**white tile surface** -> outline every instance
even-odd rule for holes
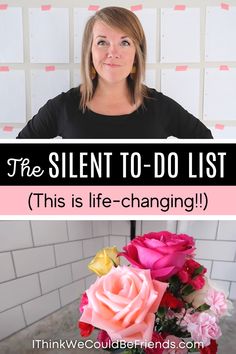
[[[0,313],[0,329],[1,327],[0,334],[0,340],[10,335],[15,332],[16,332],[25,327],[25,324],[23,315],[22,310],[20,306],[13,308],[4,312]]]
[[[124,245],[125,246],[127,243],[127,237],[123,236],[112,236],[111,239],[111,247],[114,246],[116,246],[118,250],[118,251],[122,251]]]
[[[143,221],[142,224],[142,234],[153,232],[167,231],[175,233],[176,231],[176,221]]]
[[[236,241],[236,221],[232,221],[228,220],[229,221],[219,221],[219,226],[217,235],[217,239],[222,240],[229,240]]]
[[[230,282],[228,281],[214,280],[210,280],[210,284],[215,288],[218,290],[223,291],[225,292],[228,297],[229,295]]]
[[[68,221],[67,224],[68,224],[68,228],[69,240],[79,240],[89,238],[93,237],[92,236],[92,222],[90,221]]]
[[[86,278],[85,281],[85,289],[88,289],[90,286],[91,285],[95,282],[97,278],[96,274],[92,274],[92,275]]]
[[[29,221],[0,221],[0,251],[1,251],[13,250],[21,248],[32,247],[32,242],[30,226]]]
[[[109,235],[109,230],[110,232],[109,225],[110,223],[111,222],[103,220],[105,221],[92,221],[93,232],[93,236],[105,236]]]
[[[79,299],[80,295],[85,291],[84,282],[84,280],[80,280],[75,282],[60,289],[60,295],[62,306],[63,306],[77,299]]]
[[[6,252],[8,253],[0,253],[0,282],[3,282],[14,278],[15,276],[12,260],[10,252]]]
[[[88,269],[88,266],[89,262],[93,259],[91,258],[93,257],[89,258],[76,262],[72,264],[72,273],[73,281],[84,277],[87,276],[91,275],[92,272]]]
[[[212,265],[213,261],[206,260],[197,258],[196,260],[207,269],[207,271],[206,275],[209,277],[210,277],[212,268]]]
[[[231,283],[230,292],[230,296],[229,294],[230,299],[236,299],[236,282],[232,282],[234,283]]]
[[[104,238],[103,236],[104,243],[104,247],[109,247],[110,245],[110,236],[105,236]]]
[[[182,221],[178,221],[177,233],[182,233],[187,234],[194,237],[196,239],[215,239],[218,225],[218,221],[203,221],[205,220],[197,221],[184,221],[180,220]]]
[[[25,316],[26,321],[28,325],[55,311],[60,308],[60,303],[58,291],[55,291],[50,293],[43,296],[37,298],[28,302],[23,305],[23,309]]]
[[[0,307],[0,312],[10,308],[27,301],[40,295],[40,290],[38,276],[36,275],[29,276],[14,280],[4,283],[0,284],[0,292],[1,296]]]
[[[53,246],[44,246],[42,247],[38,247],[29,249],[14,251],[13,253],[13,257],[15,264],[17,276],[21,276],[23,275],[30,274],[47,269],[51,268],[55,266],[55,261],[54,257]]]
[[[208,241],[202,240],[196,242],[196,256],[199,258],[216,260],[233,261],[235,256],[236,248],[236,243],[232,242],[216,241]]]
[[[116,235],[129,236],[130,234],[130,221],[112,221],[111,228],[111,233],[112,235]]]
[[[212,275],[212,279],[222,280],[231,281],[236,281],[236,262],[225,262],[215,261],[213,264]]]
[[[60,265],[73,262],[78,260],[82,258],[82,241],[72,241],[74,242],[69,242],[61,244],[55,245],[56,260],[56,264],[59,265]]]
[[[72,282],[72,277],[71,270],[69,265],[65,265],[60,267],[45,271],[40,273],[40,281],[43,294],[59,288],[71,282]]]
[[[104,247],[104,245],[103,238],[101,237],[97,238],[82,241],[83,243],[84,256],[85,258],[93,256],[100,250]]]
[[[34,242],[36,246],[50,244],[55,243],[64,242],[68,240],[67,230],[65,221],[32,221],[32,229]]]

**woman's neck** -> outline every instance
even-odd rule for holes
[[[121,99],[126,98],[126,99],[130,97],[130,94],[128,86],[126,81],[123,81],[115,83],[110,83],[106,82],[101,79],[100,79],[97,86],[95,93],[96,97],[102,97],[106,99],[108,99],[112,98],[113,101],[116,100],[120,101]]]

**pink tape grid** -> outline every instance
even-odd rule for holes
[[[222,124],[215,124],[215,129],[222,130],[224,130],[224,127],[226,127]]]
[[[225,3],[221,3],[221,9],[225,10],[229,10],[230,5]]]
[[[9,132],[13,131],[13,126],[4,126],[3,129],[4,132]]]
[[[91,11],[97,11],[99,9],[99,5],[89,5],[88,10]]]
[[[51,10],[52,6],[50,5],[42,5],[41,8],[42,11],[47,11]]]
[[[175,5],[174,10],[178,11],[182,11],[186,10],[186,5]]]
[[[6,10],[8,8],[8,4],[0,4],[0,10]]]
[[[45,70],[46,72],[51,71],[55,71],[55,66],[45,66]]]
[[[176,66],[175,70],[178,71],[185,71],[189,68],[188,67],[187,65],[182,65],[184,66]]]
[[[230,68],[226,65],[220,65],[219,70],[224,71],[228,71],[229,69]]]
[[[130,7],[131,11],[137,11],[142,10],[143,6],[144,5],[140,4],[138,5],[134,5]]]

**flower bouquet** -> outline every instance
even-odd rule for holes
[[[219,323],[220,318],[227,314],[227,308],[228,302],[224,293],[217,290],[211,286],[205,274],[206,268],[194,260],[195,243],[193,238],[184,234],[174,234],[163,231],[157,233],[153,232],[137,237],[124,247],[122,252],[118,252],[116,247],[105,248],[99,252],[87,267],[98,275],[97,279],[82,296],[80,307],[81,317],[77,324],[82,337],[90,336],[94,329],[98,329],[97,348],[105,349],[111,352],[116,352],[152,354],[185,354],[191,352],[197,352],[203,354],[217,354],[217,341],[221,334]],[[130,264],[121,266],[120,261],[121,257],[125,257]]]

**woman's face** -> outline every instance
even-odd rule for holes
[[[98,74],[100,79],[101,78],[107,82],[112,83],[116,83],[125,80],[131,72],[133,66],[135,55],[135,47],[133,42],[125,33],[120,30],[112,28],[102,22],[98,21],[94,24],[93,31],[93,39],[91,53],[92,51],[92,58],[94,67]]]

